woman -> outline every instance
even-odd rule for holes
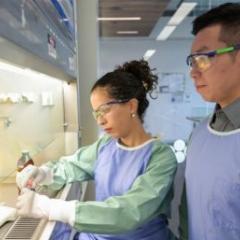
[[[96,201],[81,202],[77,201],[65,201],[58,199],[50,199],[46,196],[40,195],[26,188],[22,190],[22,195],[18,197],[17,206],[19,215],[48,219],[68,223],[80,232],[76,238],[82,240],[91,239],[104,240],[108,239],[115,240],[165,240],[170,239],[170,233],[167,227],[167,217],[172,197],[172,185],[176,169],[176,162],[175,157],[169,146],[162,143],[158,138],[154,138],[144,130],[143,119],[145,111],[149,104],[146,95],[153,90],[157,83],[157,76],[153,74],[145,60],[127,62],[112,72],[108,73],[98,80],[92,88],[90,98],[94,116],[99,126],[107,133],[92,145],[80,148],[74,155],[62,158],[58,161],[49,163],[41,167],[29,166],[17,175],[17,182],[20,188],[26,187],[32,177],[34,185],[38,184],[45,185],[54,190],[61,189],[66,183],[78,181],[95,180],[96,188]]]

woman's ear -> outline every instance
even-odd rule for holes
[[[138,110],[138,100],[136,98],[131,98],[133,99],[129,100],[130,108],[131,115],[132,113],[137,114]]]

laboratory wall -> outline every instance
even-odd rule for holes
[[[194,122],[187,119],[193,117],[200,118],[206,116],[210,112],[214,105],[204,102],[195,90],[193,83],[189,75],[189,70],[186,64],[186,56],[190,53],[192,39],[180,39],[164,41],[159,41],[144,39],[128,39],[103,39],[100,43],[100,75],[112,70],[118,65],[130,60],[142,58],[145,52],[149,49],[156,49],[156,53],[148,60],[151,68],[155,68],[155,72],[159,77],[159,83],[157,88],[153,94],[154,100],[149,97],[150,104],[145,117],[145,126],[148,131],[154,135],[159,136],[166,142],[172,142],[179,138],[187,140],[193,128]],[[170,76],[170,80],[166,80],[166,76]]]

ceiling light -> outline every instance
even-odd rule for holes
[[[187,3],[182,3],[180,6],[176,11],[169,21],[168,24],[169,25],[177,25],[181,23],[184,18],[188,15],[197,4],[198,3],[192,2],[185,2]]]
[[[192,2],[188,2],[186,3],[182,3],[175,13],[171,18],[167,24],[159,34],[156,39],[157,40],[166,40],[171,34],[175,29],[177,25],[181,23],[183,20],[192,10],[197,4],[198,3]]]
[[[42,76],[51,77],[47,75],[46,75],[31,69],[22,67],[20,66],[13,65],[10,63],[5,62],[0,60],[0,70],[16,73],[17,74],[30,76],[37,77],[41,77],[39,76],[44,77]]]
[[[117,34],[126,34],[127,35],[136,34],[140,33],[137,31],[117,31]]]
[[[6,63],[1,61],[0,64],[0,70],[8,71],[21,74],[23,70],[24,69],[19,67]]]
[[[149,61],[150,57],[152,57],[156,51],[155,49],[150,49],[146,51],[143,57],[143,59],[147,61],[148,59]]]
[[[99,16],[98,21],[137,21],[141,20],[141,17],[100,17]]]
[[[166,40],[171,34],[174,30],[175,30],[176,26],[167,26],[169,25],[165,26],[158,36],[157,36],[156,40]]]

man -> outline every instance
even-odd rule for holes
[[[211,10],[196,18],[193,23],[193,34],[196,35],[192,45],[191,54],[187,58],[187,62],[191,69],[190,73],[197,91],[206,101],[215,102],[216,106],[213,115],[199,124],[192,134],[187,154],[185,178],[188,227],[188,237],[184,232],[182,227],[181,232],[181,239],[200,240],[240,240],[240,3],[226,3]]]

